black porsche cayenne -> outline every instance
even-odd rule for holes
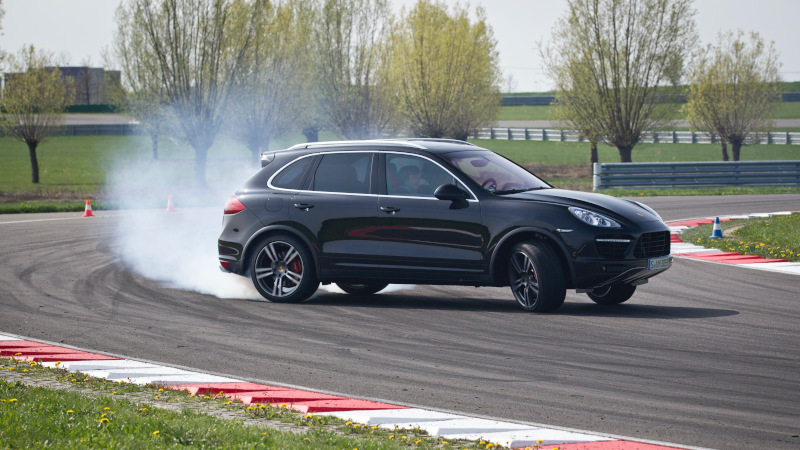
[[[320,284],[335,283],[348,293],[362,295],[374,294],[392,283],[486,286],[508,286],[523,309],[540,312],[556,309],[564,302],[566,289],[576,289],[600,304],[616,304],[629,300],[637,286],[671,267],[669,230],[655,211],[638,202],[597,194],[557,189],[497,153],[460,141],[418,139],[306,143],[261,155],[262,167],[226,202],[222,230],[218,243],[221,270],[250,277],[258,291],[272,302],[301,302],[313,294]]]

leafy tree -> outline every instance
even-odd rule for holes
[[[727,155],[725,144],[730,144],[734,162],[739,160],[741,147],[745,144],[747,135],[753,131],[768,130],[771,124],[770,112],[781,100],[778,55],[773,43],[766,44],[758,33],[738,32],[719,33],[717,44],[708,47],[705,53],[694,66],[691,75],[690,96],[683,110],[693,127],[719,135],[723,143],[723,161]]]
[[[602,111],[602,97],[595,94],[596,88],[591,77],[590,71],[586,70],[584,61],[569,61],[566,66],[557,67],[559,71],[566,71],[569,75],[562,78],[562,84],[557,92],[556,99],[551,110],[555,119],[561,123],[564,127],[576,130],[589,139],[590,145],[590,164],[599,163],[597,144],[603,140],[604,130],[600,121],[594,116]]]
[[[673,92],[666,84],[677,85],[682,75],[683,64],[696,40],[691,0],[569,0],[567,14],[554,31],[550,45],[541,52],[549,75],[556,84],[558,103],[574,112],[584,108],[592,108],[573,120],[579,130],[590,131],[598,136],[601,142],[617,147],[622,162],[630,162],[633,149],[646,131],[667,124],[670,111],[669,102],[665,101]]]
[[[257,164],[261,151],[267,148],[272,137],[281,134],[298,122],[302,112],[304,92],[309,88],[310,56],[310,27],[313,11],[301,1],[290,1],[274,6],[263,0],[256,0],[252,6],[255,23],[254,35],[251,47],[247,54],[240,79],[235,83],[231,125],[234,137],[244,143],[251,151],[254,164]]]
[[[329,126],[349,139],[377,138],[394,117],[396,99],[389,78],[390,55],[387,44],[391,11],[387,0],[324,0],[316,20],[314,32],[316,81],[320,90],[320,105]]]
[[[67,104],[67,88],[61,77],[58,67],[54,67],[53,55],[42,51],[37,51],[32,45],[22,49],[17,56],[9,56],[9,65],[11,72],[6,74],[6,80],[1,103],[3,113],[0,127],[5,135],[26,143],[28,147],[31,166],[31,183],[39,183],[39,165],[36,151],[39,144],[47,138],[57,132],[62,121]]]
[[[443,1],[431,0],[420,0],[402,19],[393,36],[394,74],[398,79],[403,118],[413,134],[418,136],[438,138],[447,137],[464,140],[476,129],[486,126],[496,119],[500,103],[500,86],[502,79],[498,66],[499,57],[491,28],[486,22],[485,11],[481,8],[476,9],[476,20],[472,22],[466,7],[455,6],[451,14]]]
[[[253,37],[254,19],[249,8],[243,6],[243,0],[130,0],[120,5],[117,14],[117,29],[113,49],[114,55],[126,72],[128,86],[148,94],[140,98],[161,98],[172,110],[177,121],[181,136],[193,147],[195,154],[195,181],[200,186],[205,186],[207,153],[214,141],[228,112],[228,105],[234,84],[241,70]]]

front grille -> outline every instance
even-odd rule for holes
[[[669,231],[661,231],[661,232],[644,233],[637,242],[634,252],[634,257],[639,258],[648,258],[668,255],[670,252],[670,235]]]
[[[611,259],[624,259],[628,253],[628,250],[631,244],[631,238],[626,238],[609,236],[597,237],[594,245],[599,256]]]

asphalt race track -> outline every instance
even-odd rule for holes
[[[321,291],[308,302],[295,305],[228,299],[163,287],[124,268],[112,251],[110,238],[117,222],[137,212],[95,212],[96,218],[80,218],[80,214],[0,215],[0,331],[98,351],[201,369],[255,381],[283,383],[354,396],[518,421],[539,423],[649,440],[716,448],[800,448],[800,278],[796,276],[677,258],[672,269],[640,288],[629,303],[612,307],[595,306],[584,294],[568,293],[565,305],[554,313],[539,315],[523,312],[507,288],[420,287],[360,298]],[[800,195],[769,196],[673,197],[643,199],[667,220],[729,214],[800,210]]]

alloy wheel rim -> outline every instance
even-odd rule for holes
[[[303,262],[298,251],[290,244],[280,241],[276,241],[268,244],[260,251],[255,263],[255,276],[260,287],[271,295],[279,298],[291,295],[299,286],[303,278]]]
[[[511,287],[515,297],[519,303],[524,309],[529,310],[534,308],[538,302],[540,289],[539,284],[539,279],[532,261],[524,252],[516,252],[511,259],[511,268],[510,279]]]

